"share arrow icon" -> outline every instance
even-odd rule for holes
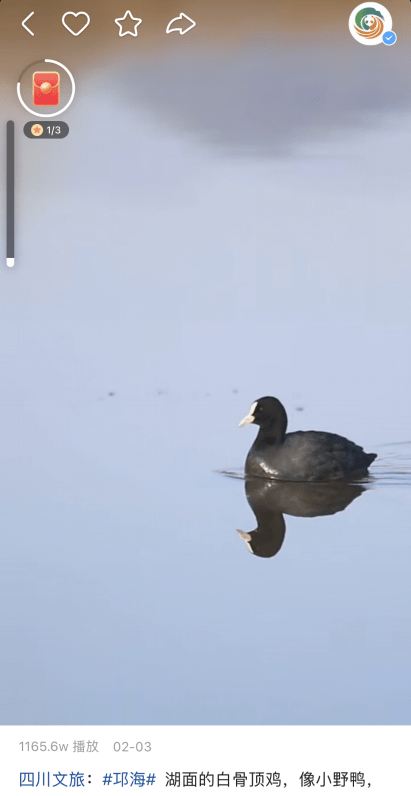
[[[193,20],[184,13],[180,13],[179,17],[174,18],[169,22],[166,31],[167,35],[172,32],[178,32],[182,35],[186,33],[193,28],[197,24]]]

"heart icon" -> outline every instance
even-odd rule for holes
[[[62,18],[62,23],[71,34],[75,36],[79,35],[87,28],[90,23],[90,16],[85,12],[66,12]],[[65,20],[69,16],[73,16],[77,18],[78,16],[86,17],[86,22],[80,30],[76,32],[69,27]]]

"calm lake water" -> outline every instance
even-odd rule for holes
[[[234,53],[209,70],[199,58],[188,75],[180,63],[121,66],[90,71],[67,118],[71,134],[59,143],[24,140],[20,128],[27,117],[17,111],[17,245],[15,270],[1,268],[0,324],[2,438],[0,484],[2,540],[3,724],[401,724],[410,722],[411,516],[409,177],[411,110],[397,84],[394,99],[389,90],[394,71],[367,95],[365,112],[358,98],[358,68],[368,69],[362,47],[341,78],[342,51],[336,66],[324,74],[325,53],[306,59],[306,88],[296,97],[292,87],[299,84],[291,47],[278,55],[284,76],[280,106],[270,93],[274,66],[266,52]],[[313,429],[336,432],[379,454],[366,482],[335,494],[227,478],[222,471],[240,473],[256,427],[237,428],[253,401],[266,394],[278,396],[287,408],[290,430]],[[253,531],[263,525],[263,556],[250,554],[251,541],[235,531]],[[233,86],[236,102],[226,102],[222,86]]]

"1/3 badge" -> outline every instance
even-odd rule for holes
[[[69,127],[66,122],[60,121],[47,124],[45,123],[41,124],[37,122],[29,121],[23,126],[24,133],[28,138],[47,139],[61,139],[66,137],[69,132]]]

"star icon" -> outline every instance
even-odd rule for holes
[[[129,34],[135,37],[138,35],[137,27],[141,24],[142,20],[138,18],[133,17],[130,11],[127,11],[122,18],[115,19],[115,23],[119,26],[119,36],[122,37]],[[128,16],[134,23],[134,31],[128,30],[123,31],[123,24]]]

